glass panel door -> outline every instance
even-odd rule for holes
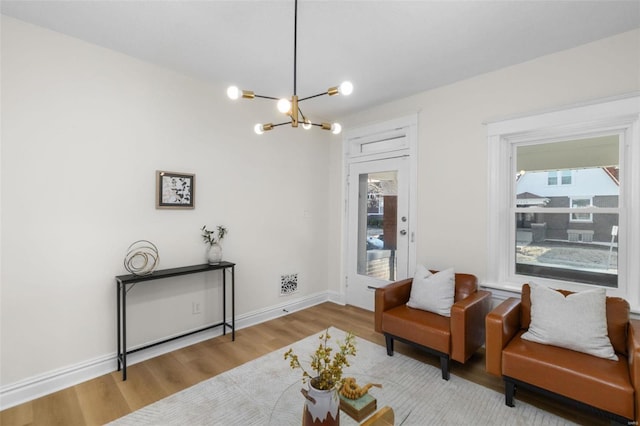
[[[408,156],[350,164],[349,172],[348,213],[348,266],[346,297],[347,303],[373,311],[375,288],[406,277],[408,272],[408,258],[410,235],[409,207]]]
[[[397,240],[397,208],[398,190],[397,171],[393,170],[384,172],[364,173],[359,175],[359,204],[358,227],[359,231],[358,259],[357,266],[358,274],[380,279],[392,281],[396,279],[397,262],[396,258]]]

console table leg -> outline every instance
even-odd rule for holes
[[[121,288],[122,284],[118,280],[118,283],[116,287],[117,291],[117,371],[121,371],[121,361],[120,357],[121,353]]]
[[[231,306],[232,314],[231,312],[232,318],[232,341],[235,341],[235,266],[232,266],[231,271],[232,276],[231,291]]]
[[[126,285],[123,284],[122,291],[122,371],[123,381],[126,381],[127,377],[127,344],[126,331],[127,327],[126,318]]]
[[[223,296],[222,298],[223,316],[222,326],[223,330],[223,335],[226,335],[226,320],[227,322],[226,313],[226,269],[222,269],[222,276]]]

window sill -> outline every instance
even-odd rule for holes
[[[482,283],[479,285],[482,290],[486,290],[491,292],[494,303],[494,307],[498,305],[505,300],[509,298],[521,298],[522,286],[526,282],[525,280],[522,284],[518,285],[514,283],[506,283],[502,284],[496,283]],[[630,315],[631,319],[640,320],[640,306],[633,306],[630,301]],[[563,287],[559,285],[554,288],[560,288]],[[581,291],[572,289],[571,291]],[[551,285],[550,287],[555,287]]]

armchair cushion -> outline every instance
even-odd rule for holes
[[[451,343],[451,335],[450,318],[423,310],[410,308],[406,305],[402,305],[384,313],[384,331],[390,334],[435,350],[444,353],[450,353]]]
[[[531,283],[531,323],[528,331],[522,335],[523,339],[538,343],[557,346],[607,359],[618,360],[607,334],[606,295],[604,289],[593,289],[566,295],[550,288]]]
[[[502,375],[525,382],[598,408],[633,418],[634,408],[634,389],[630,381],[629,366],[626,358],[617,362],[550,345],[542,345],[522,339],[520,330],[502,353]]]
[[[454,302],[455,286],[455,276],[454,269],[450,268],[433,274],[425,266],[418,266],[414,277],[409,300],[406,305],[411,308],[423,310],[441,315],[447,317],[451,317],[451,308]]]

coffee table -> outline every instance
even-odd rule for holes
[[[355,377],[358,385],[363,386],[369,383],[375,383],[382,384],[382,388],[372,387],[368,392],[377,399],[377,410],[387,406],[391,407],[395,414],[395,425],[400,425],[409,418],[413,407],[408,399],[403,396],[406,390],[402,385],[386,378],[364,373],[351,372],[344,375],[348,377]],[[269,425],[275,426],[292,425],[301,425],[302,417],[305,399],[300,391],[304,386],[301,380],[297,380],[285,389],[275,404],[270,417]],[[357,421],[341,410],[340,419],[340,425],[360,425]]]

